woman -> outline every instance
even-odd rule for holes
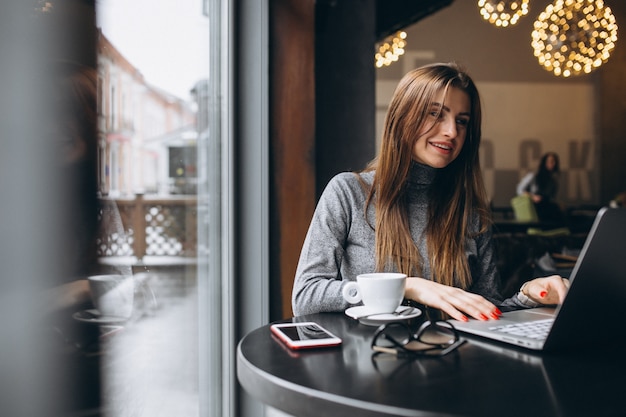
[[[546,222],[557,223],[559,224],[563,222],[563,215],[559,206],[555,201],[559,188],[559,176],[560,170],[559,158],[557,154],[553,152],[547,152],[541,159],[539,167],[536,173],[532,172],[528,173],[520,182],[517,187],[517,195],[528,195],[534,203],[539,219]]]
[[[536,279],[525,284],[521,292],[506,300],[501,297],[491,238],[489,216],[478,156],[481,131],[480,99],[473,81],[455,64],[434,64],[411,71],[400,82],[392,98],[385,121],[381,149],[378,157],[361,173],[341,173],[331,180],[319,201],[303,246],[296,274],[292,298],[293,311],[297,315],[326,311],[344,311],[349,305],[342,297],[343,281],[354,280],[358,274],[376,271],[399,271],[408,275],[404,298],[443,311],[453,318],[465,321],[470,317],[483,320],[498,319],[501,308],[521,308],[560,303],[566,294],[566,283],[558,276]]]

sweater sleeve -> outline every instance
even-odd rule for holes
[[[530,172],[524,176],[518,184],[516,189],[517,195],[522,195],[526,192],[530,191],[529,187],[534,178],[534,172]]]
[[[341,275],[341,266],[345,253],[345,244],[351,225],[354,207],[357,203],[355,197],[347,183],[348,177],[355,174],[345,173],[334,177],[329,183],[321,196],[316,208],[302,248],[296,273],[292,295],[292,306],[295,316],[320,312],[343,311],[350,305],[343,299],[342,293],[343,279]]]

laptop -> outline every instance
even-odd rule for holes
[[[514,375],[502,387],[492,394],[498,398],[498,403],[522,404],[518,407],[519,415],[535,416],[626,416],[626,403],[622,401],[624,388],[622,381],[626,364],[621,348],[614,349],[610,355],[598,360],[597,351],[566,354],[548,354],[544,352],[524,349],[480,339],[475,337],[471,341],[471,346],[479,351],[490,351],[489,362],[502,371],[502,375]],[[485,361],[473,361],[477,363],[464,363],[463,367],[480,375]],[[588,381],[604,381],[599,384]],[[484,412],[480,415],[489,414]]]
[[[598,212],[579,256],[570,276],[570,287],[563,303],[555,307],[544,307],[505,312],[499,320],[481,321],[472,319],[468,322],[450,320],[459,331],[535,350],[575,350],[586,347],[601,347],[621,342],[625,331],[622,320],[626,315],[626,208],[609,208],[605,207]],[[520,327],[535,325],[535,332],[525,336]],[[540,332],[540,327],[546,328]]]

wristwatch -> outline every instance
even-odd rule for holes
[[[541,304],[534,301],[528,297],[524,291],[525,288],[529,282],[527,280],[520,288],[519,292],[517,293],[517,297],[520,302],[525,305],[529,307],[535,307],[541,305]]]

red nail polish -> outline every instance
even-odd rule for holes
[[[495,310],[495,314],[499,316],[503,314],[502,313],[497,307]]]
[[[461,319],[461,321],[466,322],[470,321],[469,320],[468,317],[464,316],[462,316]]]
[[[542,291],[541,293],[540,291],[540,297],[543,298],[547,295],[547,292],[546,291]]]
[[[495,320],[499,320],[500,316],[498,314],[494,313],[490,316]]]
[[[481,320],[486,321],[488,320],[488,317],[485,315],[481,313],[479,317],[480,317]]]

